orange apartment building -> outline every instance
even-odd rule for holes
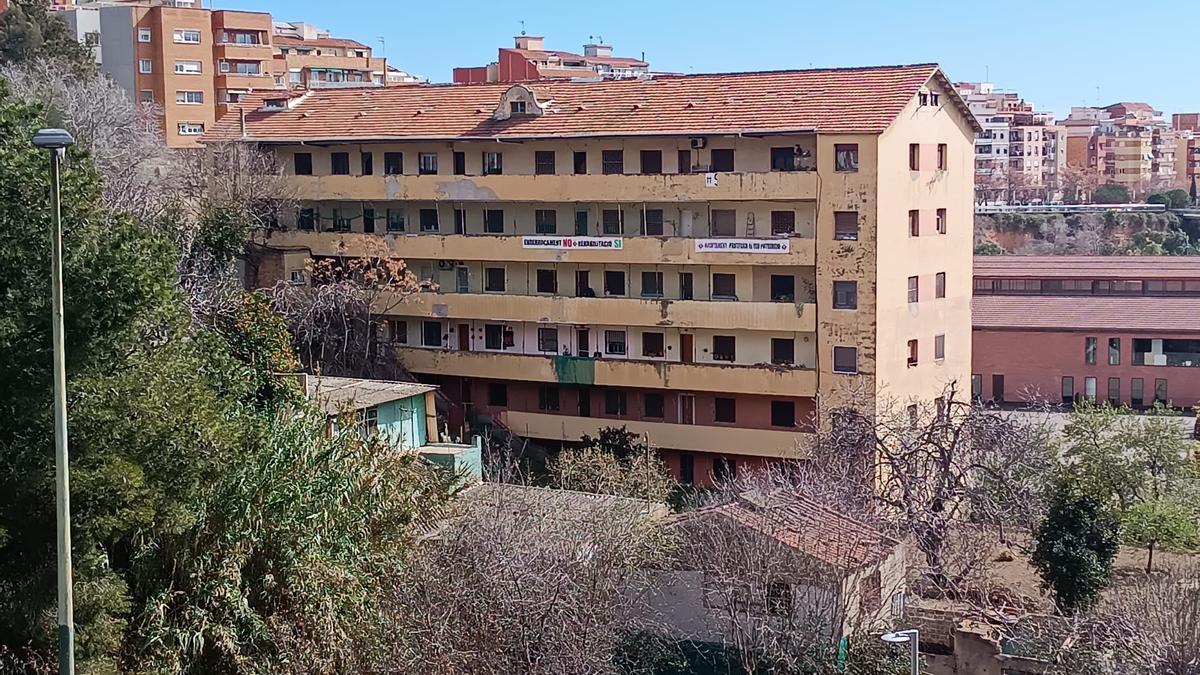
[[[1137,198],[1151,191],[1175,186],[1178,181],[1176,174],[1177,133],[1162,119],[1162,113],[1142,102],[1120,102],[1101,108],[1076,107],[1062,124],[1067,131],[1067,163],[1094,171],[1106,181],[1123,185]]]
[[[975,120],[936,64],[909,66],[654,77],[643,79],[393,87],[359,90],[313,90],[296,99],[253,97],[244,102],[245,116],[226,116],[203,140],[247,139],[277,153],[301,202],[296,218],[258,236],[251,284],[307,283],[306,268],[314,260],[385,253],[404,259],[429,290],[409,296],[378,320],[406,369],[451,397],[451,427],[488,422],[551,448],[616,425],[646,436],[684,482],[702,483],[771,461],[801,457],[820,410],[893,398],[902,406],[935,399],[953,381],[966,398],[971,362],[970,320]]]
[[[1172,128],[1178,135],[1175,155],[1177,182],[1179,186],[1190,190],[1192,185],[1197,184],[1197,178],[1200,174],[1200,113],[1177,113],[1172,115]]]
[[[613,56],[611,46],[604,44],[602,38],[584,45],[584,54],[544,49],[544,37],[522,34],[514,38],[515,44],[513,48],[499,48],[496,61],[484,66],[453,68],[453,82],[458,84],[475,83],[512,83],[551,79],[574,78],[625,78],[643,76],[649,73],[649,64],[642,59]]]
[[[272,67],[277,86],[302,89],[377,86],[385,86],[388,82],[388,70],[385,58],[374,57],[370,47],[354,40],[335,37],[307,23],[275,23],[274,34],[275,55]]]

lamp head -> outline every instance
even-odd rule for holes
[[[914,631],[910,630],[905,630],[903,631],[891,632],[881,635],[880,640],[891,643],[908,643],[912,638]]]
[[[49,150],[60,150],[73,145],[74,140],[71,134],[66,130],[57,128],[40,129],[34,136],[31,143],[36,147]]]

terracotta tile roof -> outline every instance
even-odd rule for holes
[[[882,133],[921,87],[935,77],[972,125],[976,122],[935,64],[922,65],[674,76],[591,82],[554,81],[529,84],[548,111],[540,116],[517,116],[500,122],[491,118],[502,93],[513,85],[507,83],[442,85],[364,90],[321,90],[290,110],[273,112],[260,111],[261,97],[253,94],[244,104],[247,137],[262,142],[391,140],[396,139],[516,138],[712,134],[747,132],[816,131],[822,133]],[[226,115],[203,139],[207,141],[240,138],[239,114]]]
[[[829,565],[845,570],[853,570],[882,561],[899,546],[899,542],[884,535],[872,527],[799,494],[777,490],[765,494],[745,493],[735,502],[688,512],[675,517],[675,522],[684,523],[696,519],[712,517],[724,517],[776,539],[782,544]]]
[[[318,38],[310,40],[306,40],[295,37],[283,35],[275,35],[272,40],[276,46],[293,47],[299,46],[312,47],[342,47],[354,49],[370,49],[365,45],[352,39],[334,38]]]
[[[975,296],[972,301],[972,321],[974,329],[1067,331],[1100,330],[1187,333],[1200,335],[1200,297],[1161,297],[1065,296]]]
[[[979,278],[1019,278],[1142,279],[1200,279],[1200,256],[975,256],[974,261],[974,277]]]

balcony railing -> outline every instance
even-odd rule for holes
[[[310,78],[308,81],[308,87],[315,89],[341,89],[360,88],[383,87],[385,83],[370,81],[329,81]]]

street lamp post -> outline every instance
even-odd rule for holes
[[[59,675],[74,675],[74,640],[68,461],[63,303],[61,201],[60,170],[66,148],[75,143],[70,133],[62,129],[41,129],[32,139],[33,146],[50,151],[51,202],[53,223],[51,236],[52,250],[51,271],[54,393],[56,490],[57,498],[57,546]]]
[[[918,629],[909,629],[884,634],[880,637],[885,642],[898,644],[903,643],[908,643],[910,647],[911,667],[911,675],[920,675],[919,648],[919,633]]]

